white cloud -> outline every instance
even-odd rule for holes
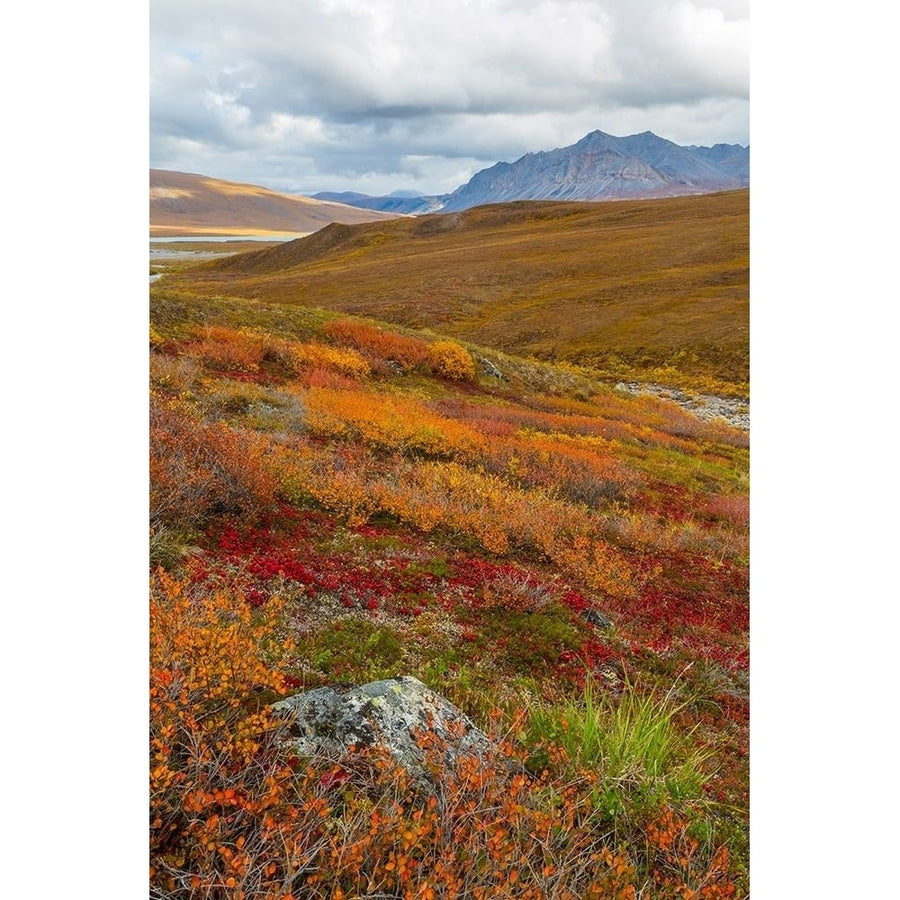
[[[365,183],[384,191],[400,186],[435,192],[451,189],[482,165],[570,143],[596,128],[619,134],[648,129],[679,142],[747,141],[748,51],[747,3],[736,0],[466,0],[433,0],[427,4],[382,0],[262,0],[252,5],[234,0],[151,0],[151,160],[156,167],[197,168],[201,163],[215,167],[209,174],[284,187],[287,181],[303,190],[351,188]]]

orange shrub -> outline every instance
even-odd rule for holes
[[[453,380],[468,381],[475,381],[475,366],[474,361],[468,351],[456,342],[447,340],[438,340],[429,347],[429,362],[434,372],[439,375]]]
[[[605,500],[619,499],[627,495],[636,484],[637,478],[609,452],[607,443],[600,438],[575,438],[561,434],[545,434],[538,432],[521,432],[517,435],[492,442],[486,454],[485,464],[491,471],[506,475],[515,483],[546,488],[575,501],[595,506]]]
[[[406,372],[423,366],[428,358],[428,345],[423,341],[389,332],[360,321],[349,319],[340,319],[329,323],[323,329],[324,333],[339,343],[352,347],[383,362],[391,361],[397,364]]]
[[[195,524],[211,514],[228,513],[253,517],[274,505],[277,482],[267,463],[269,440],[258,433],[233,430],[223,423],[204,423],[184,404],[176,400],[163,401],[151,396],[150,413],[150,522],[176,522]]]
[[[150,619],[150,874],[152,895],[160,897],[259,897],[290,882],[315,849],[315,831],[324,819],[325,804],[314,795],[298,799],[292,772],[278,752],[279,723],[265,705],[265,699],[283,694],[283,681],[271,662],[287,650],[272,637],[282,610],[275,600],[263,611],[255,610],[238,595],[190,595],[184,585],[160,572],[151,582]]]
[[[331,437],[359,440],[368,445],[383,450],[452,458],[476,458],[485,448],[487,442],[475,431],[464,424],[443,418],[422,405],[410,399],[375,393],[312,387],[302,396],[308,411],[307,427],[313,432]]]
[[[207,366],[224,371],[257,372],[263,359],[265,350],[265,340],[262,335],[251,332],[236,330],[218,326],[209,326],[199,330],[200,340],[188,346],[184,351],[185,355],[201,359]]]
[[[648,844],[652,854],[654,891],[656,897],[683,900],[727,900],[736,896],[736,887],[729,877],[729,856],[726,847],[719,848],[710,858],[701,851],[698,841],[691,837],[686,823],[678,819],[670,809],[665,809],[657,820],[647,826]]]

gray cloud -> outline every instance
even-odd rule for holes
[[[402,186],[435,193],[454,188],[479,168],[532,151],[570,144],[595,127],[618,135],[649,129],[680,143],[748,142],[748,3],[737,0],[440,0],[417,4],[396,0],[260,0],[252,5],[240,0],[151,0],[151,164],[311,193],[322,189],[357,189],[379,194]]]

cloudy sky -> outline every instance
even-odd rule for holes
[[[193,172],[307,194],[323,190],[355,190],[376,195],[400,189],[436,194],[454,189],[481,168],[534,151],[569,145],[596,128],[618,136],[649,130],[681,144],[749,143],[749,0],[254,0],[150,0],[150,166]]]

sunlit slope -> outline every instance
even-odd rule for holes
[[[645,369],[666,365],[735,383],[747,381],[749,333],[749,193],[744,190],[704,196],[598,203],[534,201],[478,207],[463,212],[353,226],[333,225],[305,239],[195,267],[171,278],[168,287],[202,295],[229,295],[301,304],[371,316],[410,326],[421,327],[510,351],[613,368],[620,362]]]
[[[150,231],[152,236],[255,233],[298,234],[313,232],[333,222],[358,223],[392,219],[392,215],[304,197],[279,193],[259,186],[229,182],[200,175],[150,169]]]

